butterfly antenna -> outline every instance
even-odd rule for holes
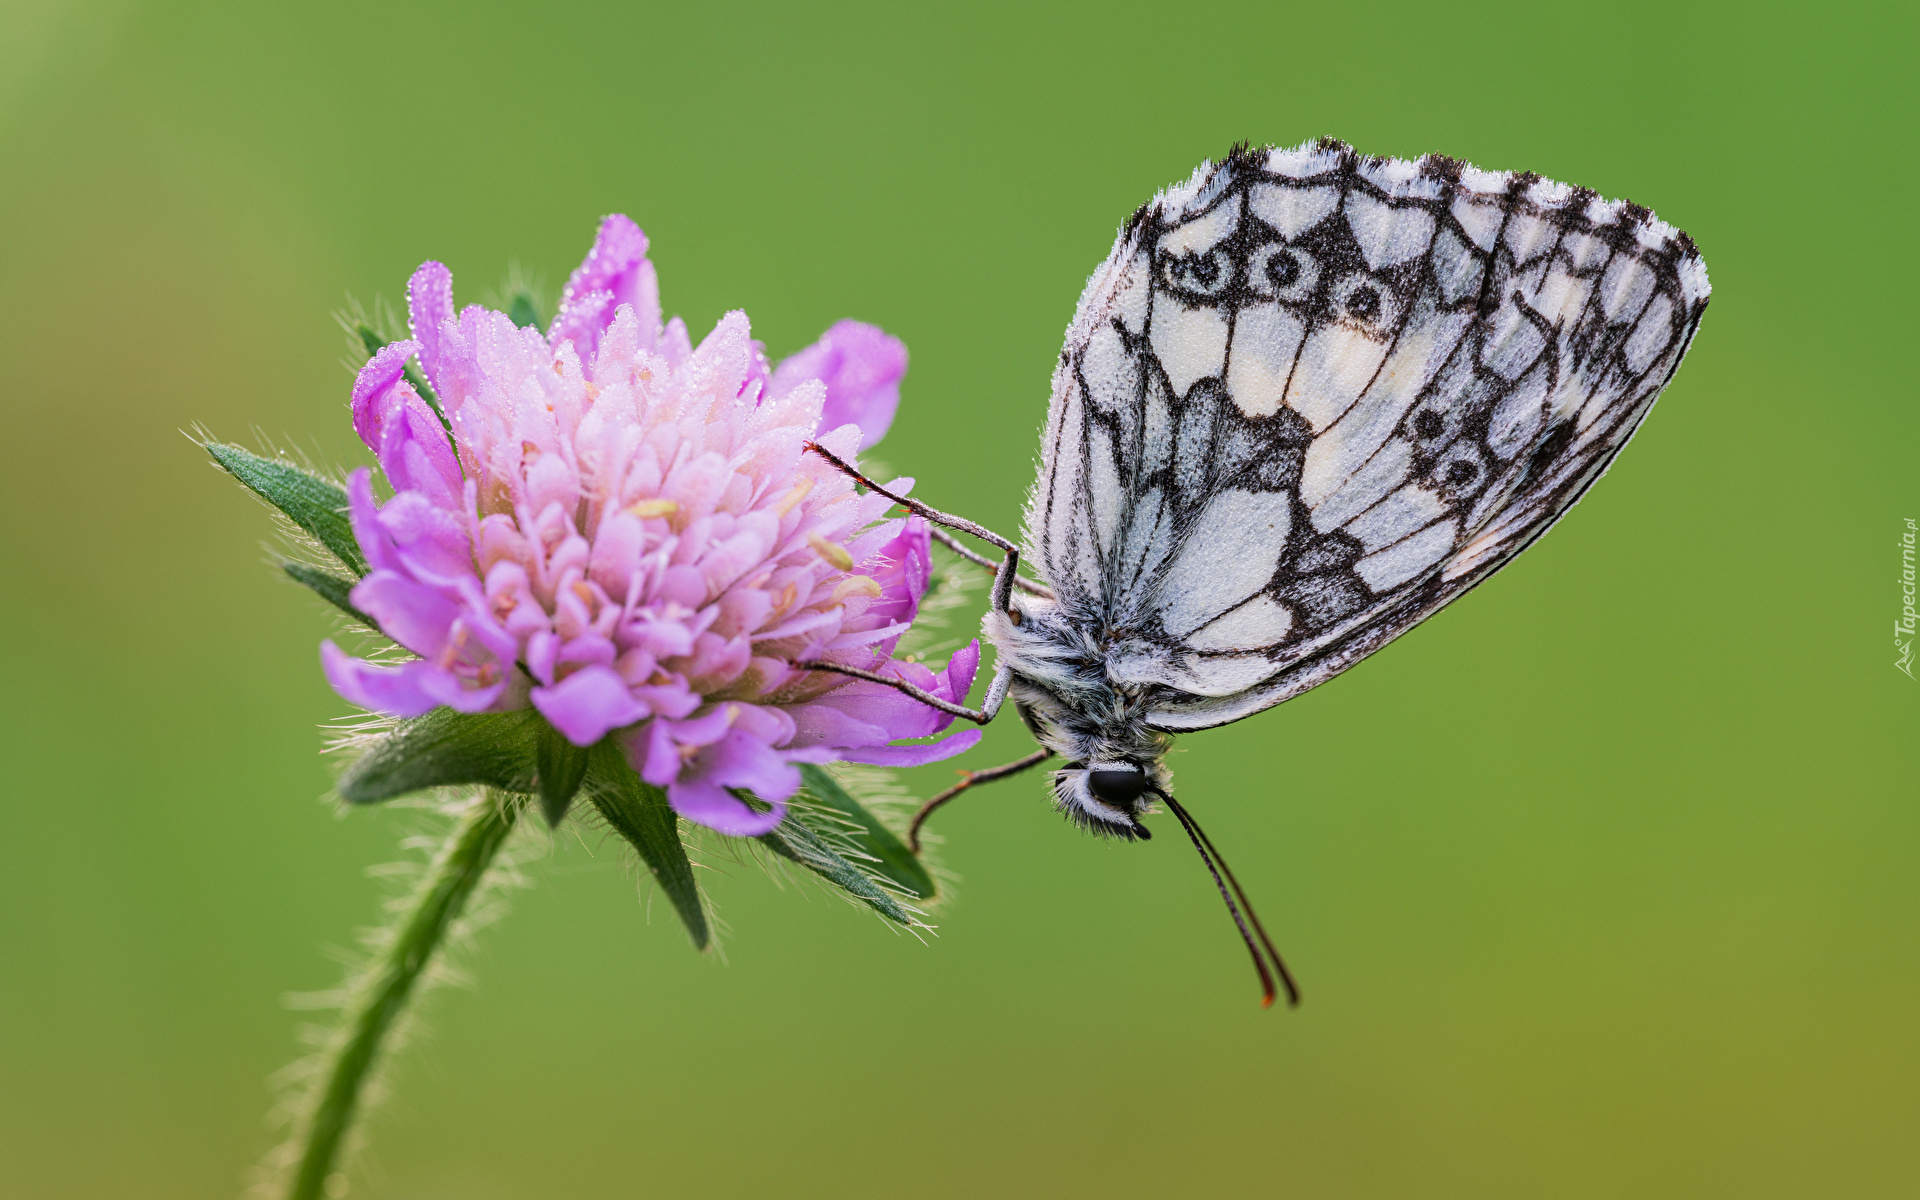
[[[1221,868],[1272,962],[1288,995],[1289,1005],[1297,1007],[1300,1001],[1300,990],[1284,961],[1264,929],[1250,901],[1244,893],[1223,857],[1213,845],[1202,827],[1195,822],[1194,827],[1200,838]]]
[[[1193,817],[1169,794],[1158,788],[1152,788],[1153,793],[1167,804],[1178,820],[1206,864],[1252,957],[1263,986],[1263,1007],[1271,1006],[1277,994],[1273,974],[1269,972],[1266,960],[1270,959],[1287,994],[1289,1007],[1299,1006],[1301,995],[1298,986],[1261,924],[1253,907],[1225,861]],[[1264,947],[1266,959],[1260,954]]]

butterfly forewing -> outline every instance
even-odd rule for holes
[[[1546,530],[1608,466],[1674,372],[1708,301],[1706,272],[1689,239],[1642,209],[1532,176],[1493,174],[1434,156],[1414,162],[1365,158],[1334,142],[1295,149],[1236,153],[1138,211],[1083,294],[1058,367],[1028,527],[1029,546],[1072,619],[1102,640],[1110,680],[1151,690],[1153,724],[1172,731],[1221,724],[1279,702],[1336,674],[1478,583]]]

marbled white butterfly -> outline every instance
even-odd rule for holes
[[[893,684],[942,709],[984,724],[1008,696],[1042,748],[1018,762],[979,772],[926,804],[913,827],[964,788],[1062,757],[1051,786],[1060,811],[1089,830],[1125,839],[1150,837],[1142,820],[1155,797],[1167,804],[1209,867],[1273,1001],[1276,975],[1296,1003],[1298,991],[1214,846],[1171,793],[1163,759],[1175,733],[1233,722],[1327,681],[1495,573],[1555,523],[1608,467],[1676,371],[1709,299],[1707,272],[1690,238],[1639,207],[1525,173],[1491,173],[1436,154],[1413,161],[1365,157],[1333,140],[1292,149],[1236,149],[1135,211],[1082,294],[1054,375],[1039,472],[1026,513],[1026,555],[1039,581],[1016,575],[1020,552],[1008,539],[912,500],[895,498],[936,525],[977,536],[1003,551],[984,628],[998,662],[982,708],[970,710],[856,668],[823,662],[810,665]],[[985,565],[997,565],[936,530],[943,542]]]

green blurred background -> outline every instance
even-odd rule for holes
[[[882,323],[912,347],[905,403],[883,454],[935,500],[1010,531],[1029,479],[1051,364],[1080,286],[1133,206],[1231,143],[1338,135],[1373,153],[1440,151],[1638,199],[1698,238],[1717,292],[1692,356],[1637,442],[1567,523],[1493,583],[1359,669],[1273,713],[1181,741],[1179,786],[1231,857],[1306,985],[1305,1008],[1266,1012],[1215,895],[1179,839],[1110,847],[1072,831],[1026,782],[977,794],[939,821],[962,894],[926,945],[826,895],[732,867],[711,882],[731,934],[725,963],[699,957],[600,838],[561,837],[471,960],[477,988],[440,993],[354,1178],[362,1197],[886,1196],[1880,1197],[1920,1192],[1916,687],[1891,667],[1902,519],[1920,515],[1913,374],[1895,367],[1914,320],[1912,6],[1462,5],[799,7],[8,2],[0,26],[0,362],[4,367],[5,836],[0,837],[0,1193],[10,1198],[230,1196],[267,1146],[268,1076],[298,1050],[281,996],[336,982],[326,950],[372,919],[406,814],[332,811],[318,725],[344,713],[316,667],[327,614],[265,564],[269,517],[179,433],[190,426],[355,464],[333,307],[398,295],[421,259],[449,262],[464,301],[498,287],[512,259],[560,283],[606,211],[627,211],[653,236],[666,304],[699,331],[738,306],[777,355],[847,315]],[[1023,734],[1003,721],[972,765],[1020,754]]]

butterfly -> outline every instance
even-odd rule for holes
[[[1164,758],[1176,733],[1232,723],[1326,682],[1476,586],[1546,532],[1608,468],[1675,373],[1710,299],[1706,268],[1691,239],[1640,207],[1526,173],[1488,172],[1437,154],[1412,161],[1365,156],[1325,138],[1293,149],[1238,147],[1136,210],[1085,287],[1059,357],[1023,539],[1036,580],[1017,574],[1022,549],[986,528],[903,497],[892,498],[933,523],[941,542],[997,572],[982,630],[998,657],[982,707],[971,710],[862,669],[826,662],[802,664],[890,684],[944,710],[985,724],[1009,698],[1041,749],[1006,766],[976,772],[924,805],[913,826],[965,789],[1060,758],[1051,789],[1060,812],[1090,831],[1127,840],[1151,836],[1141,818],[1164,802],[1207,865],[1273,1002],[1276,976],[1294,1004],[1300,992],[1224,860],[1172,791]],[[947,530],[971,534],[1002,551],[998,562],[964,547]],[[813,449],[872,488],[854,465]]]

